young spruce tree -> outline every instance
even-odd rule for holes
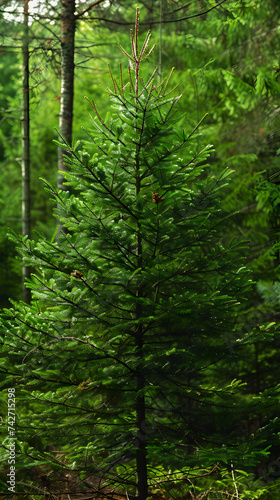
[[[169,88],[171,75],[159,85],[155,83],[156,71],[145,81],[141,75],[142,65],[154,48],[148,49],[150,32],[139,49],[137,11],[135,33],[131,35],[132,55],[120,48],[130,63],[126,77],[121,68],[118,80],[112,76],[112,88],[107,91],[112,103],[112,114],[103,119],[93,101],[92,131],[87,131],[88,140],[71,146],[63,142],[62,147],[67,150],[68,172],[63,172],[72,192],[58,191],[46,183],[58,206],[59,219],[64,228],[59,240],[34,242],[24,237],[21,242],[25,263],[38,270],[28,282],[32,292],[32,304],[16,303],[2,314],[2,350],[1,372],[5,374],[4,387],[15,388],[18,414],[17,433],[17,471],[25,470],[25,483],[19,489],[26,488],[26,473],[37,465],[50,463],[53,469],[72,468],[80,479],[99,478],[99,495],[117,490],[123,497],[144,500],[149,496],[152,486],[173,478],[187,482],[201,467],[210,473],[217,463],[249,466],[257,454],[254,442],[240,438],[238,414],[249,409],[237,382],[230,379],[230,363],[234,363],[237,346],[251,342],[250,336],[237,339],[237,305],[248,289],[247,271],[243,265],[246,245],[233,241],[228,245],[223,245],[223,227],[227,222],[219,212],[220,189],[228,182],[228,170],[215,179],[206,164],[212,146],[201,147],[196,128],[187,133],[182,129],[175,109],[178,99]],[[207,375],[215,365],[229,375],[226,387],[218,379],[215,387],[207,385]],[[4,448],[8,454],[8,441],[4,441]]]

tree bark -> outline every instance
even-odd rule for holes
[[[147,439],[146,429],[145,422],[145,408],[146,404],[144,395],[137,395],[136,410],[136,421],[138,432],[137,447],[136,456],[137,478],[138,500],[146,500],[148,493],[147,461],[146,439]],[[137,375],[137,392],[143,390],[145,387],[145,378],[144,374],[140,368],[140,370]]]
[[[23,69],[23,89],[22,112],[22,236],[30,236],[31,230],[30,199],[30,127],[29,104],[29,30],[28,26],[29,12],[29,0],[25,0],[24,7],[24,11],[23,30],[24,30],[22,47]],[[22,299],[26,302],[30,302],[30,290],[26,288],[25,283],[26,278],[30,277],[30,268],[24,265],[22,267]]]
[[[75,30],[76,26],[75,9],[75,0],[62,0],[61,27],[61,95],[60,108],[59,131],[67,143],[71,144],[72,140],[73,104],[74,96],[74,66]],[[64,176],[62,172],[67,170],[64,159],[66,151],[59,147],[58,152],[58,189],[65,189],[63,185]]]
[[[147,454],[146,445],[147,437],[145,424],[146,406],[145,396],[143,393],[146,383],[145,378],[145,372],[143,364],[143,329],[141,324],[139,324],[136,330],[135,343],[139,364],[137,372],[137,387],[136,410],[137,442],[136,458],[137,480],[138,500],[145,500],[148,496],[148,483],[147,460]],[[141,224],[138,220],[137,225],[137,266],[141,271],[143,267],[143,254],[142,235]],[[135,192],[137,200],[141,190],[141,181],[139,159],[139,150],[137,150],[136,159],[136,190]],[[136,305],[136,317],[138,320],[142,317],[143,311],[142,305],[138,302]],[[138,75],[139,65],[135,72],[135,93],[138,94]],[[143,297],[143,290],[141,284],[138,288],[137,295],[138,299]]]

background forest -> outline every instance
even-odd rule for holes
[[[230,267],[235,258],[248,270],[251,288],[239,285],[234,311],[234,328],[230,314],[224,321],[221,304],[215,318],[224,328],[222,335],[231,356],[216,363],[223,347],[214,341],[201,377],[187,373],[188,411],[195,416],[189,430],[194,450],[203,443],[207,452],[195,455],[188,449],[169,462],[159,441],[167,443],[172,453],[184,427],[178,416],[168,421],[152,408],[156,394],[145,393],[156,430],[141,431],[154,439],[151,456],[162,455],[162,465],[152,460],[149,495],[153,498],[213,500],[217,498],[279,500],[280,452],[278,431],[279,397],[276,392],[279,369],[279,330],[280,282],[279,278],[280,172],[279,119],[280,73],[279,0],[256,1],[250,0],[157,0],[133,2],[127,0],[65,1],[22,2],[2,0],[0,10],[0,176],[2,187],[0,198],[0,303],[2,310],[21,300],[30,303],[30,290],[22,285],[22,279],[30,276],[29,268],[22,269],[22,260],[16,249],[21,238],[32,238],[34,243],[25,254],[25,261],[36,275],[44,268],[43,253],[48,251],[43,241],[56,241],[61,230],[57,221],[63,221],[70,234],[76,233],[71,217],[80,217],[81,206],[69,198],[63,182],[62,170],[70,184],[70,193],[86,191],[91,184],[74,181],[81,175],[74,145],[77,140],[88,141],[89,115],[99,110],[107,123],[112,105],[105,90],[112,87],[112,75],[119,75],[120,61],[126,73],[129,65],[119,47],[131,54],[130,29],[134,28],[136,6],[140,9],[139,37],[143,41],[148,30],[152,32],[151,45],[156,45],[143,67],[143,80],[147,80],[156,67],[153,83],[155,87],[173,71],[171,86],[180,97],[174,128],[179,124],[191,137],[195,133],[195,151],[209,144],[214,145],[208,158],[205,152],[195,158],[199,171],[190,181],[211,198],[204,205],[194,197],[192,201],[204,214],[195,227],[204,253],[212,246],[212,238],[204,240],[203,231],[216,231],[216,210],[225,222],[217,239],[229,252],[226,271],[230,277],[236,272]],[[23,498],[117,498],[147,498],[147,491],[139,489],[139,468],[137,488],[131,478],[130,466],[121,471],[120,456],[129,465],[131,448],[111,448],[102,439],[114,441],[115,407],[126,408],[129,414],[124,442],[129,443],[133,414],[124,393],[113,400],[111,391],[121,391],[117,383],[103,383],[103,398],[111,412],[99,443],[95,444],[96,456],[92,462],[88,438],[73,436],[70,420],[78,418],[71,409],[68,423],[63,411],[57,410],[57,419],[46,410],[45,417],[51,422],[52,430],[27,431],[36,397],[37,414],[45,412],[44,399],[68,386],[64,378],[59,389],[40,385],[40,359],[35,359],[35,368],[28,362],[24,343],[13,343],[9,337],[10,354],[0,366],[2,382],[1,415],[6,415],[7,389],[15,378],[20,388],[24,381],[32,391],[33,402],[23,395],[19,398],[17,420],[23,422],[19,428],[18,489]],[[9,312],[3,313],[0,333],[2,345],[7,325],[26,314],[36,315],[36,300],[52,304],[52,320],[66,323],[66,308],[61,309],[57,298],[60,292],[52,285],[55,295],[52,299],[33,282],[33,310],[21,309],[12,317]],[[45,364],[49,351],[44,354],[45,371],[51,379],[64,366],[66,375],[72,355],[81,360],[85,354],[70,343],[68,352],[61,347],[53,364]],[[71,280],[80,278],[76,292],[64,279],[59,283],[83,305],[82,280],[71,252],[74,244],[69,236],[69,263],[61,262],[62,271],[67,267]],[[208,314],[214,317],[204,295],[204,285],[195,289],[205,306],[199,315],[199,300],[190,312],[194,332],[209,328]],[[197,272],[202,282],[215,289],[214,278],[205,277],[221,254],[205,258]],[[93,203],[106,209],[110,204],[102,190],[104,170],[99,177],[100,184],[92,194]],[[89,358],[75,382],[81,394],[90,381]],[[173,377],[180,346],[168,338],[168,354]],[[92,478],[102,474],[107,481],[98,497],[91,492],[98,487]],[[81,248],[86,248],[89,235],[81,217]],[[205,412],[197,399],[206,390],[210,412]],[[232,327],[244,339],[239,352],[231,335]],[[53,261],[48,256],[43,280],[52,278]],[[203,344],[193,342],[193,357],[199,359]],[[124,381],[124,373],[119,368],[107,376]],[[229,434],[238,441],[239,452],[226,443]],[[0,483],[4,498],[14,498],[6,489],[6,478]],[[7,474],[7,448],[4,443],[2,458],[4,470]],[[52,448],[58,427],[64,440]],[[112,449],[116,462],[112,473],[108,465]],[[221,401],[231,406],[231,418],[223,411]],[[211,179],[219,179],[223,189],[214,189]],[[62,189],[61,198],[54,194],[50,184]],[[168,403],[173,410],[179,401],[170,396]],[[183,325],[185,311],[178,307],[178,316]],[[185,196],[178,183],[174,197]],[[23,374],[20,358],[24,358],[28,375]],[[102,360],[99,368],[105,378],[107,372]],[[215,389],[217,382],[228,387],[224,391]],[[162,328],[166,317],[157,320],[157,328]],[[230,180],[222,174],[226,169],[232,170]],[[167,400],[160,399],[159,407],[167,408]],[[115,251],[104,236],[105,248]],[[88,413],[95,411],[98,419],[99,408],[87,408]],[[80,493],[70,493],[82,485],[85,489]],[[180,292],[171,284],[173,298]],[[83,394],[85,399],[93,394],[86,388]],[[25,324],[40,329],[25,317]],[[59,204],[62,208],[54,218],[54,210]],[[103,144],[96,131],[100,151]],[[60,420],[68,428],[61,432]],[[66,175],[70,167],[76,176]],[[14,335],[26,335],[10,328]],[[138,296],[142,285],[136,282]],[[152,356],[146,363],[157,363]],[[234,394],[233,402],[229,403],[229,394]],[[207,161],[207,176],[202,168]],[[163,377],[160,368],[155,377]],[[170,385],[170,395],[177,391]],[[79,398],[72,404],[79,408]],[[141,316],[136,315],[135,326]]]

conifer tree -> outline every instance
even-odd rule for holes
[[[49,461],[51,467],[60,471],[69,466],[86,482],[89,477],[100,478],[97,489],[113,498],[115,489],[126,498],[146,499],[154,485],[169,479],[187,483],[200,467],[210,473],[218,462],[228,466],[249,466],[262,455],[263,434],[253,440],[240,438],[239,419],[251,406],[240,390],[240,382],[230,380],[230,369],[240,345],[243,349],[254,340],[254,334],[261,343],[270,335],[272,327],[259,327],[249,335],[241,335],[237,312],[238,302],[244,298],[250,286],[244,260],[247,244],[233,240],[227,247],[223,241],[223,227],[230,220],[221,216],[219,190],[229,182],[229,170],[214,178],[206,163],[212,146],[201,147],[197,127],[187,132],[181,126],[184,118],[176,115],[176,105],[180,97],[174,97],[170,85],[172,73],[159,85],[155,84],[156,70],[148,78],[141,66],[154,49],[148,49],[149,31],[140,49],[138,37],[139,16],[137,10],[135,32],[131,37],[132,54],[120,48],[129,61],[127,76],[120,65],[120,76],[113,79],[108,94],[112,102],[112,114],[103,119],[94,101],[88,101],[92,110],[92,130],[87,129],[87,139],[71,145],[62,140],[69,169],[64,174],[71,190],[58,190],[45,182],[54,199],[63,230],[58,241],[19,239],[26,264],[37,270],[28,283],[32,293],[32,304],[16,303],[2,314],[2,349],[1,371],[5,373],[5,387],[15,387],[20,420],[17,427],[18,447],[17,467],[25,470]],[[251,411],[261,411],[262,404],[276,405],[275,392],[270,392],[253,402]],[[207,384],[207,375],[215,367],[223,373],[215,386]],[[59,453],[54,459],[51,450]]]

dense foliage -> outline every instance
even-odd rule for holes
[[[209,474],[220,467],[241,467],[246,470],[266,455],[267,438],[274,435],[276,422],[253,437],[250,432],[240,433],[239,422],[242,417],[273,410],[277,402],[277,393],[272,387],[251,401],[242,390],[242,381],[233,379],[234,365],[237,353],[273,338],[273,325],[257,328],[245,333],[238,320],[239,300],[243,301],[251,286],[244,262],[247,243],[224,239],[224,228],[230,219],[221,210],[220,191],[229,181],[230,170],[214,176],[206,162],[211,146],[202,146],[198,126],[185,131],[181,126],[182,117],[176,113],[178,99],[169,88],[171,75],[160,84],[155,83],[155,73],[143,79],[140,70],[148,54],[149,33],[138,50],[138,19],[130,56],[122,49],[130,61],[128,73],[121,70],[118,80],[113,77],[109,91],[112,112],[104,120],[93,101],[93,130],[87,130],[88,141],[77,141],[73,147],[62,142],[61,146],[68,151],[69,172],[64,175],[71,191],[59,191],[45,183],[56,201],[59,220],[64,228],[59,241],[42,239],[37,242],[23,238],[22,249],[25,262],[37,270],[29,283],[33,299],[31,305],[19,303],[2,315],[2,319],[5,386],[15,386],[21,419],[16,429],[20,449],[17,466],[25,476],[32,473],[32,468],[48,463],[53,470],[73,469],[82,480],[92,476],[102,478],[98,488],[112,487],[141,500],[147,498],[152,485],[164,483],[166,473],[176,478],[176,483],[189,486],[189,478],[196,476],[198,466]],[[61,458],[52,458],[54,452],[60,452]]]
[[[132,119],[136,96],[129,95],[129,85],[123,94],[121,79],[114,83],[104,69],[108,60],[115,75],[119,65],[118,40],[128,52],[127,23],[132,21],[136,5],[125,0],[107,3],[77,22],[74,138],[81,137],[83,142],[67,145],[72,158],[68,180],[76,194],[55,193],[57,154],[53,139],[59,111],[59,6],[41,3],[41,10],[32,14],[30,27],[31,85],[30,93],[31,115],[32,227],[48,236],[37,242],[24,242],[26,260],[34,266],[33,305],[14,304],[14,312],[5,313],[16,317],[23,327],[1,326],[1,336],[7,330],[10,357],[1,363],[4,387],[19,383],[19,405],[22,478],[29,472],[29,481],[42,485],[44,463],[51,463],[49,471],[61,471],[72,464],[76,474],[100,474],[109,467],[112,452],[116,453],[116,467],[108,470],[107,478],[117,473],[119,482],[128,481],[137,431],[146,436],[149,449],[149,477],[173,471],[168,484],[187,470],[181,468],[182,457],[187,460],[188,478],[194,482],[197,499],[209,488],[244,498],[278,498],[279,445],[273,420],[277,413],[271,391],[276,384],[279,362],[279,336],[262,323],[279,323],[279,254],[278,245],[279,209],[279,109],[279,1],[255,2],[248,0],[228,0],[217,6],[214,1],[180,2],[155,1],[141,7],[142,32],[150,24],[157,46],[142,69],[146,83],[155,66],[159,68],[149,88],[150,94],[140,96],[137,120],[145,109],[144,131],[154,140],[138,154],[155,177],[150,187],[148,169],[136,194],[136,173],[110,158],[122,158],[135,164],[136,155],[125,156],[124,144],[137,144],[137,129]],[[6,2],[2,10],[15,8],[15,22],[1,13],[1,59],[0,176],[2,185],[0,231],[1,273],[1,305],[7,307],[9,298],[18,299],[20,292],[20,261],[13,256],[20,228],[20,46],[21,28],[16,3]],[[123,379],[132,381],[140,365],[129,329],[135,332],[139,324],[149,340],[143,355],[152,386],[143,390],[147,403],[147,425],[135,421],[136,388],[128,399]],[[157,111],[151,107],[161,100],[160,74],[166,75],[170,67],[176,67],[171,80],[179,85],[180,101],[173,97]],[[100,129],[81,131],[84,120],[83,94],[93,97],[103,118],[96,120]],[[60,208],[58,216],[68,229],[59,245],[55,240],[55,220],[51,215],[50,190]],[[103,426],[103,412],[106,408],[106,424],[119,426],[117,400],[130,414],[123,418],[123,434]],[[139,274],[135,237],[140,230],[145,257]],[[83,436],[92,435],[92,414],[100,419],[95,442],[87,448]],[[169,392],[160,395],[159,376],[163,383],[168,374],[171,378]],[[176,482],[170,496],[185,495],[188,487]],[[87,425],[82,431],[75,422],[82,407]],[[181,162],[191,162],[194,156],[195,169],[177,172]],[[207,475],[218,461],[228,472]],[[168,107],[176,101],[177,114],[169,122]],[[114,332],[125,323],[127,343]],[[188,446],[172,449],[186,432]],[[162,143],[173,161],[162,163]],[[99,85],[111,87],[111,104]],[[250,286],[244,269],[235,274],[243,265],[252,270]],[[273,445],[266,459],[261,451],[265,444]],[[91,366],[98,365],[100,370],[93,383]],[[180,385],[172,391],[173,377],[181,376]],[[152,344],[157,347],[157,355],[145,352]],[[7,227],[13,230],[16,238],[7,240]],[[189,272],[171,276],[180,266]],[[191,470],[194,461],[197,467],[205,466],[204,472]],[[34,412],[39,417],[27,433]],[[130,370],[120,363],[128,355]],[[45,194],[39,176],[47,178]],[[117,199],[105,187],[116,187]],[[107,370],[105,357],[111,356],[112,364]],[[169,358],[164,368],[160,351]],[[215,151],[203,147],[208,143],[215,143]],[[160,454],[163,468],[152,458]],[[119,468],[120,457],[126,455],[125,465]],[[183,335],[188,321],[188,345]],[[173,143],[180,147],[176,153],[169,149]],[[96,324],[100,326],[98,341],[91,336],[97,334]],[[184,404],[188,417],[177,408]],[[159,416],[168,409],[171,418]],[[5,416],[6,392],[2,397]],[[42,428],[41,412],[47,417]],[[252,470],[255,457],[260,463]],[[102,389],[102,399],[94,396]],[[255,444],[249,437],[256,432]],[[232,473],[239,463],[241,471]],[[159,278],[167,281],[164,289]],[[102,382],[105,368],[107,383]],[[53,455],[60,453],[56,464]],[[159,162],[153,167],[155,154]],[[113,317],[117,321],[111,332]],[[230,286],[229,272],[234,278]],[[231,299],[231,308],[224,306]],[[100,349],[100,360],[95,350]]]

